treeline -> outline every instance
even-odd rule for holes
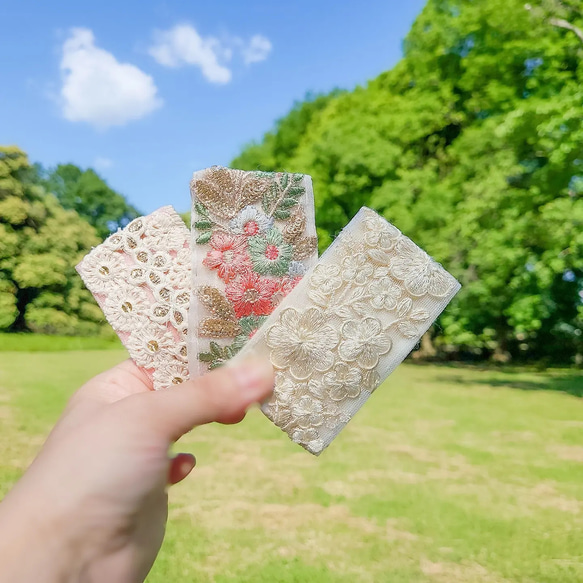
[[[26,331],[71,335],[94,335],[105,331],[103,315],[73,268],[86,253],[111,231],[123,226],[140,214],[122,196],[113,190],[91,169],[83,170],[73,165],[60,165],[50,170],[30,164],[25,153],[15,147],[0,147],[0,331]]]
[[[583,11],[580,0],[537,0],[526,5],[523,0],[430,0],[404,42],[404,57],[395,68],[353,91],[308,98],[293,108],[260,142],[249,144],[233,162],[235,168],[305,172],[313,175],[321,246],[325,248],[337,232],[364,204],[377,209],[446,266],[464,284],[461,292],[433,330],[433,342],[424,347],[427,353],[480,358],[545,360],[581,364],[583,357]]]

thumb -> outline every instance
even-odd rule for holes
[[[196,379],[184,383],[174,388],[138,396],[148,400],[147,408],[148,417],[155,431],[171,441],[175,441],[196,426],[215,421],[227,423],[241,420],[249,406],[265,399],[272,393],[274,381],[274,372],[270,363],[266,360],[253,359],[219,369]]]

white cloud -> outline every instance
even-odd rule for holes
[[[231,59],[232,50],[225,46],[217,39],[213,37],[201,37],[193,26],[186,24],[178,25],[167,31],[156,31],[155,36],[155,43],[149,50],[150,55],[159,63],[168,67],[178,67],[184,65],[191,65],[198,66],[208,81],[221,84],[228,83],[231,79],[231,70],[220,63]]]
[[[157,88],[152,77],[148,75],[132,64],[119,62],[114,55],[96,46],[94,36],[91,30],[86,28],[74,28],[64,43],[60,67],[63,75],[63,84],[61,90],[62,113],[67,120],[75,122],[82,121],[101,129],[113,126],[123,125],[130,121],[144,117],[162,105],[162,101],[157,95]]]
[[[112,160],[108,158],[99,156],[94,159],[93,164],[96,170],[105,170],[111,168],[114,164]]]
[[[272,47],[270,40],[261,35],[255,35],[247,42],[238,37],[227,37],[221,40],[213,36],[203,37],[191,24],[181,24],[165,31],[156,31],[154,35],[155,43],[149,48],[149,53],[159,64],[173,68],[190,65],[199,67],[204,77],[210,82],[224,85],[232,80],[232,69],[227,66],[234,54],[240,55],[247,65],[265,60],[271,51]]]
[[[261,35],[254,35],[250,40],[249,44],[243,47],[242,54],[245,64],[250,64],[263,61],[267,58],[272,48],[272,44],[269,39]]]

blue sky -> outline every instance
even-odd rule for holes
[[[188,182],[193,171],[215,164],[228,164],[246,142],[257,139],[309,91],[326,92],[335,87],[350,88],[363,83],[396,64],[401,55],[401,43],[425,0],[303,0],[291,2],[240,0],[202,2],[142,0],[93,2],[65,1],[0,0],[0,17],[4,23],[0,43],[0,71],[0,144],[15,144],[27,151],[31,159],[47,166],[68,162],[95,169],[144,213],[169,203],[181,211],[189,207]]]

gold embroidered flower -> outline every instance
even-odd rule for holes
[[[176,343],[173,335],[164,328],[155,329],[145,328],[133,330],[127,341],[126,346],[136,364],[143,367],[153,367],[163,354],[166,356],[171,353]]]
[[[148,307],[148,298],[145,290],[139,287],[132,287],[122,291],[116,291],[106,296],[104,310],[107,315],[108,321],[116,331],[125,332],[130,332],[143,326],[146,320],[145,313]]]
[[[401,287],[393,280],[387,277],[383,277],[372,281],[368,288],[368,292],[371,296],[370,301],[371,306],[378,310],[394,310],[401,295],[402,291]]]
[[[179,385],[188,380],[189,378],[188,370],[186,365],[178,362],[172,363],[165,366],[157,367],[153,374],[154,387],[156,390],[170,388],[174,386]]]
[[[354,283],[358,285],[364,285],[371,276],[373,272],[373,268],[363,253],[359,253],[345,257],[342,262],[342,278],[344,281]]]
[[[377,318],[368,317],[361,320],[350,320],[344,323],[341,330],[342,341],[340,343],[338,350],[339,355],[346,361],[351,362],[355,362],[364,369],[372,369],[378,364],[379,356],[383,355],[389,352],[392,346],[392,342],[388,331],[383,330],[381,323]]]
[[[107,248],[96,247],[89,255],[87,255],[80,265],[84,280],[87,286],[95,293],[101,294],[109,292],[116,287],[122,284],[126,276],[127,268],[124,257],[121,253],[109,251]]]
[[[410,294],[418,297],[428,294],[435,297],[442,297],[450,293],[453,286],[453,278],[436,262],[432,258],[409,239],[403,237],[397,248],[398,252],[391,262],[391,273],[397,279],[403,281],[405,287]]]
[[[313,307],[302,311],[295,308],[287,308],[281,312],[278,322],[270,327],[266,334],[266,343],[271,349],[271,361],[274,366],[281,369],[289,369],[291,374],[295,379],[302,380],[309,378],[314,371],[325,372],[333,365],[334,361],[333,349],[338,345],[339,336],[336,330],[330,326],[324,313],[318,308]]]
[[[326,388],[331,399],[335,401],[342,401],[348,398],[355,398],[360,395],[362,378],[361,371],[357,368],[353,366],[349,366],[344,363],[339,363],[330,371],[323,376],[323,384]]]

